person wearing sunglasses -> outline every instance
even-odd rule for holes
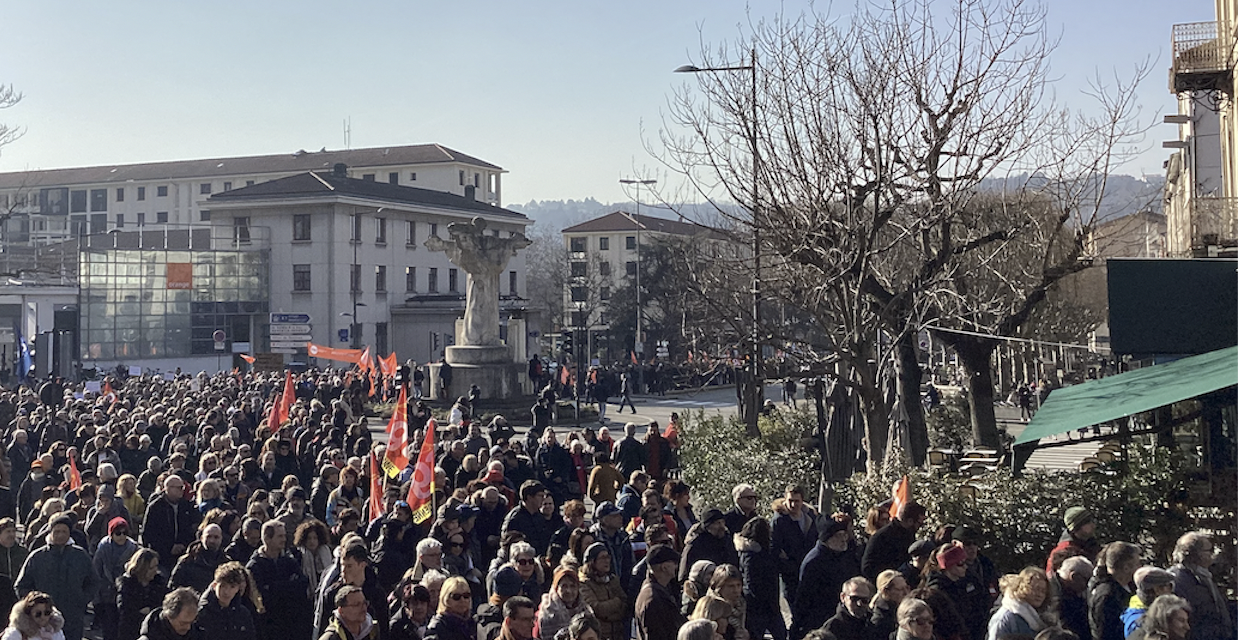
[[[441,587],[437,612],[428,625],[425,640],[477,640],[477,626],[472,617],[472,595],[470,586],[463,577],[454,576],[447,579]]]
[[[54,640],[64,640],[63,626],[64,622],[63,616],[55,607],[50,595],[37,591],[31,591],[18,601],[11,612],[9,626],[0,636],[6,640],[29,640],[47,638]]]
[[[917,598],[907,597],[900,603],[897,611],[898,627],[896,640],[933,640],[935,619],[933,610],[926,601]]]

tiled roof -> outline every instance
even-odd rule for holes
[[[563,229],[561,233],[591,233],[615,231],[651,231],[679,235],[695,235],[713,232],[711,228],[696,224],[643,215],[631,214],[621,211],[618,211]]]
[[[30,188],[84,184],[120,183],[131,181],[167,180],[219,176],[248,176],[275,173],[330,170],[337,162],[353,168],[373,168],[417,164],[433,164],[457,162],[501,172],[500,167],[437,144],[412,145],[344,150],[301,151],[283,154],[84,167],[0,173],[0,188],[26,187]]]
[[[231,203],[251,200],[311,198],[331,195],[350,196],[397,203],[418,204],[507,216],[517,219],[527,219],[526,215],[520,213],[450,193],[355,178],[340,177],[328,172],[306,172],[213,195],[209,199],[209,203]]]

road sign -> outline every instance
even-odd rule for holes
[[[231,346],[232,346],[232,353],[248,353],[251,349],[251,342],[233,342]]]
[[[273,344],[279,342],[294,343],[303,346],[312,340],[311,336],[307,335],[273,335],[270,339]]]
[[[272,334],[288,335],[293,334],[310,334],[312,327],[308,324],[272,324],[270,328]]]
[[[226,341],[227,337],[226,332],[222,330],[216,330],[213,334],[213,340],[217,343],[222,343]]]
[[[269,353],[280,354],[296,354],[298,349],[294,348],[278,348],[272,347]]]
[[[311,316],[307,313],[270,313],[269,320],[270,324],[307,324],[311,322]]]
[[[298,342],[272,342],[271,345],[272,349],[306,349],[308,341],[302,341]]]

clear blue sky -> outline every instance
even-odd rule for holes
[[[577,0],[506,2],[343,1],[179,2],[140,0],[109,3],[20,0],[5,8],[6,35],[0,41],[0,83],[13,83],[26,97],[18,106],[0,112],[0,121],[28,129],[24,138],[0,151],[0,171],[286,152],[343,147],[343,119],[351,117],[353,147],[437,142],[505,167],[504,202],[594,197],[605,202],[628,198],[616,181],[636,167],[653,167],[641,139],[656,136],[668,94],[689,77],[670,73],[708,42],[736,39],[743,24],[779,10],[795,14],[808,3],[713,0],[594,2]],[[1155,68],[1140,92],[1145,116],[1149,121],[1175,109],[1166,87],[1171,24],[1214,19],[1213,3],[1202,0],[1174,3],[1119,0],[1047,0],[1050,26],[1062,37],[1053,65],[1060,103],[1082,103],[1077,93],[1092,73],[1129,72],[1136,60],[1151,56]],[[1122,172],[1159,174],[1166,155],[1159,141],[1177,134],[1170,126],[1157,126],[1148,140],[1149,150]],[[853,6],[840,0],[838,11]]]

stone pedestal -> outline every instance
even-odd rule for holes
[[[491,346],[452,346],[445,349],[445,357],[452,369],[452,382],[447,394],[449,400],[466,395],[472,384],[476,384],[481,391],[481,398],[508,398],[522,395],[521,379],[525,371],[524,364],[512,362],[510,348],[504,345]],[[430,393],[432,398],[442,397],[439,381],[440,364],[430,364]]]

